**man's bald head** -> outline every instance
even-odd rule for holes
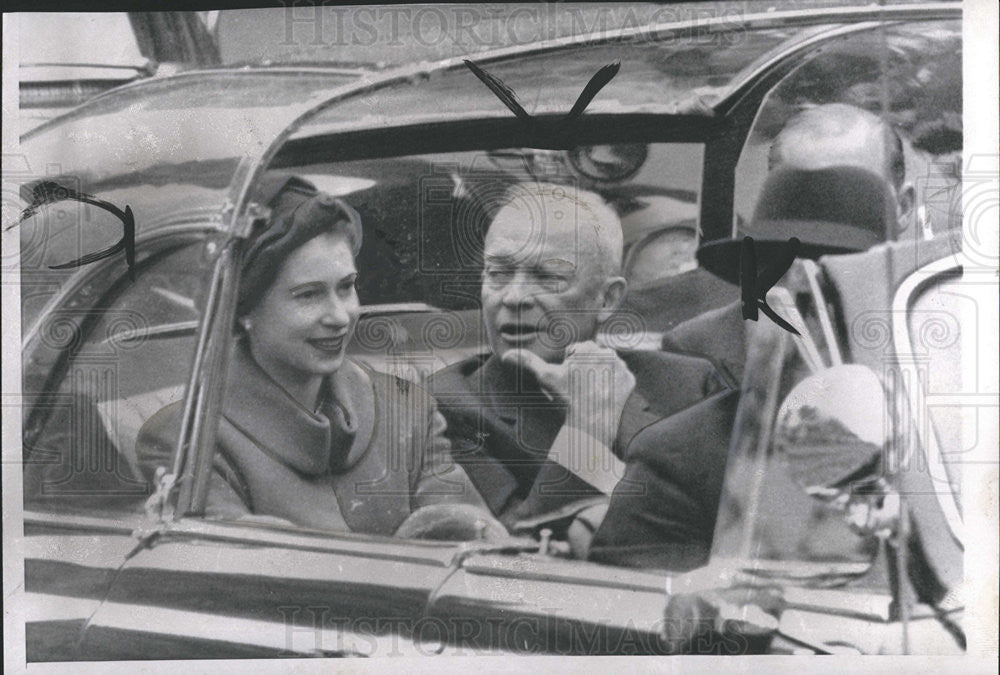
[[[772,170],[779,166],[809,170],[823,169],[838,166],[850,166],[868,170],[886,179],[898,191],[905,180],[905,168],[901,138],[876,115],[851,105],[835,103],[813,107],[800,112],[789,121],[775,139],[770,150],[769,165]]]

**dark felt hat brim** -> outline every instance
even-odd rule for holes
[[[713,274],[733,283],[738,283],[741,250],[744,238],[753,237],[759,268],[775,259],[793,236],[801,242],[797,257],[815,259],[823,255],[864,251],[889,239],[896,209],[894,195],[887,181],[873,173],[856,167],[840,166],[815,170],[775,169],[765,181],[750,223],[740,222],[733,238],[719,239],[702,243],[697,253],[698,262]]]

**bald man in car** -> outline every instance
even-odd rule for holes
[[[485,238],[483,277],[481,291],[483,318],[490,350],[435,373],[429,384],[446,419],[455,461],[462,465],[495,514],[513,531],[538,531],[543,525],[574,542],[587,543],[629,461],[626,451],[633,437],[643,428],[689,406],[723,387],[712,366],[703,359],[659,352],[616,351],[600,343],[601,329],[617,310],[627,287],[621,275],[622,235],[618,216],[598,195],[566,186],[530,183],[516,186],[493,218]]]
[[[901,140],[877,116],[849,105],[833,104],[810,108],[794,116],[776,137],[769,156],[770,171],[751,222],[744,226],[756,239],[758,251],[775,251],[794,235],[803,241],[802,250],[808,257],[864,250],[875,244],[896,239],[907,228],[913,204],[913,189],[905,180]],[[671,418],[645,428],[633,441],[624,484],[640,484],[647,487],[641,495],[615,494],[605,518],[590,544],[590,558],[605,563],[676,570],[689,570],[708,562],[738,398],[736,390],[717,394]],[[664,336],[663,347],[669,351],[701,356],[711,360],[737,391],[742,383],[750,323],[743,318],[738,297],[733,303],[683,323]],[[738,261],[739,238],[714,244],[726,249]],[[693,454],[701,463],[690,461]]]
[[[773,141],[768,158],[770,172],[785,171],[790,179],[808,172],[831,171],[831,186],[823,198],[790,206],[811,210],[814,224],[803,226],[800,222],[786,232],[762,230],[745,233],[753,236],[758,253],[778,250],[790,236],[797,236],[804,244],[802,257],[817,258],[821,255],[864,250],[877,243],[897,240],[910,226],[914,208],[914,187],[906,180],[902,140],[897,133],[876,115],[851,105],[836,103],[806,109],[790,119]],[[682,323],[664,335],[663,348],[669,351],[702,355],[713,361],[720,370],[735,383],[742,381],[746,345],[744,321],[738,298],[733,303]],[[838,179],[834,172],[857,170],[882,178],[887,192],[885,215],[876,222],[859,222],[858,204],[862,197],[854,186]],[[868,236],[845,242],[847,234],[864,231]],[[738,240],[707,244],[736,248]],[[733,282],[738,265],[733,264]]]

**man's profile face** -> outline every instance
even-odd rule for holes
[[[603,298],[596,239],[582,229],[589,221],[569,198],[553,202],[545,201],[531,209],[510,205],[501,208],[491,226],[485,241],[483,280],[481,289],[484,320],[489,343],[494,354],[500,356],[512,349],[524,349],[532,352],[549,362],[562,362],[567,346],[578,341],[592,339],[597,329]]]

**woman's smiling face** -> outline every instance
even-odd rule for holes
[[[355,287],[357,273],[350,245],[342,234],[326,233],[313,238],[291,253],[285,260],[275,281],[255,308],[245,316],[251,352],[258,364],[276,380],[290,390],[298,389],[337,371],[341,367],[359,312],[359,302]]]

